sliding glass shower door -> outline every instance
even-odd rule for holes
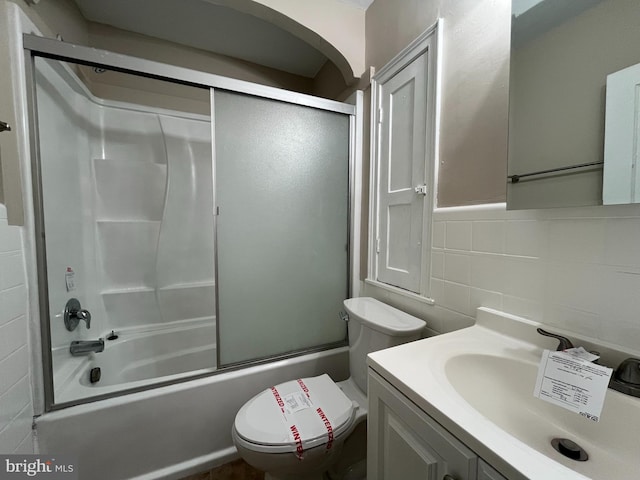
[[[39,139],[43,229],[47,256],[39,274],[47,276],[48,334],[55,403],[63,403],[157,383],[181,379],[196,372],[212,372],[216,367],[214,232],[210,91],[103,69],[98,71],[81,65],[37,57],[34,63]]]
[[[354,108],[350,105],[27,35],[24,48],[32,57],[26,66],[32,117],[34,215],[46,411],[216,373],[230,367],[346,344],[346,324],[338,317],[349,291],[349,226],[351,143]]]
[[[221,364],[230,364],[289,353],[345,340],[345,323],[338,317],[348,290],[349,119],[347,115],[253,96],[216,90],[214,94],[216,204],[219,209],[217,219],[219,351]]]

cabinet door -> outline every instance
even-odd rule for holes
[[[367,464],[367,480],[441,480],[447,475],[456,480],[476,480],[477,456],[376,373],[369,369],[369,402]]]
[[[478,465],[478,473],[477,480],[506,480],[506,478],[499,473],[492,467],[481,459],[480,458]]]

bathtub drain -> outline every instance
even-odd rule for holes
[[[120,337],[115,333],[116,332],[112,330],[108,337],[107,335],[107,340],[111,341],[114,340],[118,339]]]
[[[89,375],[89,379],[92,384],[96,383],[100,380],[101,376],[101,369],[98,367],[96,367],[91,369]]]

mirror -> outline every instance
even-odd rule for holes
[[[613,88],[606,83],[616,78],[614,74],[640,63],[640,9],[636,0],[512,0],[512,38],[510,98],[509,150],[507,198],[508,209],[542,208],[599,205],[604,203],[627,203],[634,201],[629,193],[610,199],[610,193],[626,189],[635,190],[629,185],[633,168],[633,142],[629,143],[628,137],[634,135],[633,105],[621,112],[607,96]],[[630,87],[627,74],[622,99],[616,102],[625,107]],[[631,147],[618,145],[622,136]]]

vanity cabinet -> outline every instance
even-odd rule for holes
[[[369,409],[368,417],[367,474],[368,480],[395,480],[399,478],[410,480],[507,480],[484,462],[471,450],[447,431],[373,370],[369,369],[368,387]]]
[[[478,466],[478,471],[477,480],[506,480],[506,478],[504,477],[482,459],[479,459]]]

